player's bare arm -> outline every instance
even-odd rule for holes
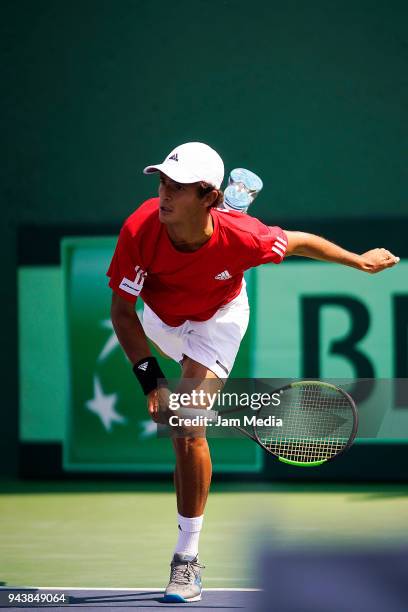
[[[129,360],[134,365],[144,358],[152,356],[149,346],[147,338],[135,310],[134,304],[127,301],[114,292],[112,292],[111,314],[111,318],[114,329],[119,341]],[[156,421],[159,408],[159,395],[169,392],[165,389],[154,389],[147,394],[147,401],[148,411],[152,418]]]
[[[136,313],[134,304],[124,299],[114,292],[112,292],[111,313],[111,318],[114,329],[119,341],[129,360],[133,364],[137,362],[144,357],[152,355],[151,353],[147,339],[142,326]]]
[[[319,260],[338,263],[355,268],[359,270],[373,274],[380,272],[385,269],[393,267],[399,262],[399,258],[384,248],[375,248],[360,255],[346,250],[339,246],[319,236],[302,232],[285,230],[288,241],[287,252],[287,256],[292,255],[301,256]]]

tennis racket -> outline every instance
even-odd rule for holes
[[[276,391],[280,396],[280,406],[265,406],[256,411],[254,422],[248,429],[240,425],[231,425],[236,429],[260,445],[264,450],[278,458],[282,462],[290,465],[306,467],[319,466],[337,457],[350,448],[356,436],[358,425],[358,415],[355,403],[351,396],[341,388],[329,383],[317,381],[299,381],[287,385]],[[234,408],[223,412],[192,409],[188,413],[196,416],[200,413],[215,423],[219,417],[241,412],[242,408]],[[269,416],[282,420],[282,427],[264,424]]]

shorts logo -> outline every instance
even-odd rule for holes
[[[176,153],[174,154],[167,159],[169,160],[173,160],[177,162],[178,162],[178,154]]]
[[[122,280],[119,286],[122,290],[132,295],[137,296],[139,295],[143,287],[145,277],[146,277],[147,273],[142,270],[138,265],[135,268],[136,275],[133,281],[125,277]]]
[[[217,280],[227,280],[233,277],[232,276],[227,269],[219,274],[217,274],[214,278]]]

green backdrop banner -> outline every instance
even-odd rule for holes
[[[356,389],[361,421],[359,438],[382,442],[408,440],[408,402],[395,379],[407,377],[408,279],[408,261],[403,261],[394,269],[375,276],[363,274],[353,269],[313,262],[309,264],[294,257],[280,266],[264,266],[252,270],[246,276],[252,313],[250,325],[232,373],[232,378],[310,378],[343,379],[368,379]],[[68,470],[100,470],[169,471],[173,469],[173,455],[170,440],[156,438],[156,427],[147,416],[146,402],[114,333],[109,317],[110,294],[105,274],[115,245],[115,238],[73,238],[62,241],[69,380],[68,389],[67,423],[64,445],[64,467]],[[259,471],[262,467],[262,457],[255,445],[243,439],[212,439],[211,444],[215,471]],[[180,372],[178,364],[158,357],[168,378],[177,378]],[[136,310],[141,313],[143,303],[139,301]]]

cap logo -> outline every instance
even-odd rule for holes
[[[176,153],[174,154],[170,157],[167,159],[172,160],[179,162],[178,161],[178,154]]]

